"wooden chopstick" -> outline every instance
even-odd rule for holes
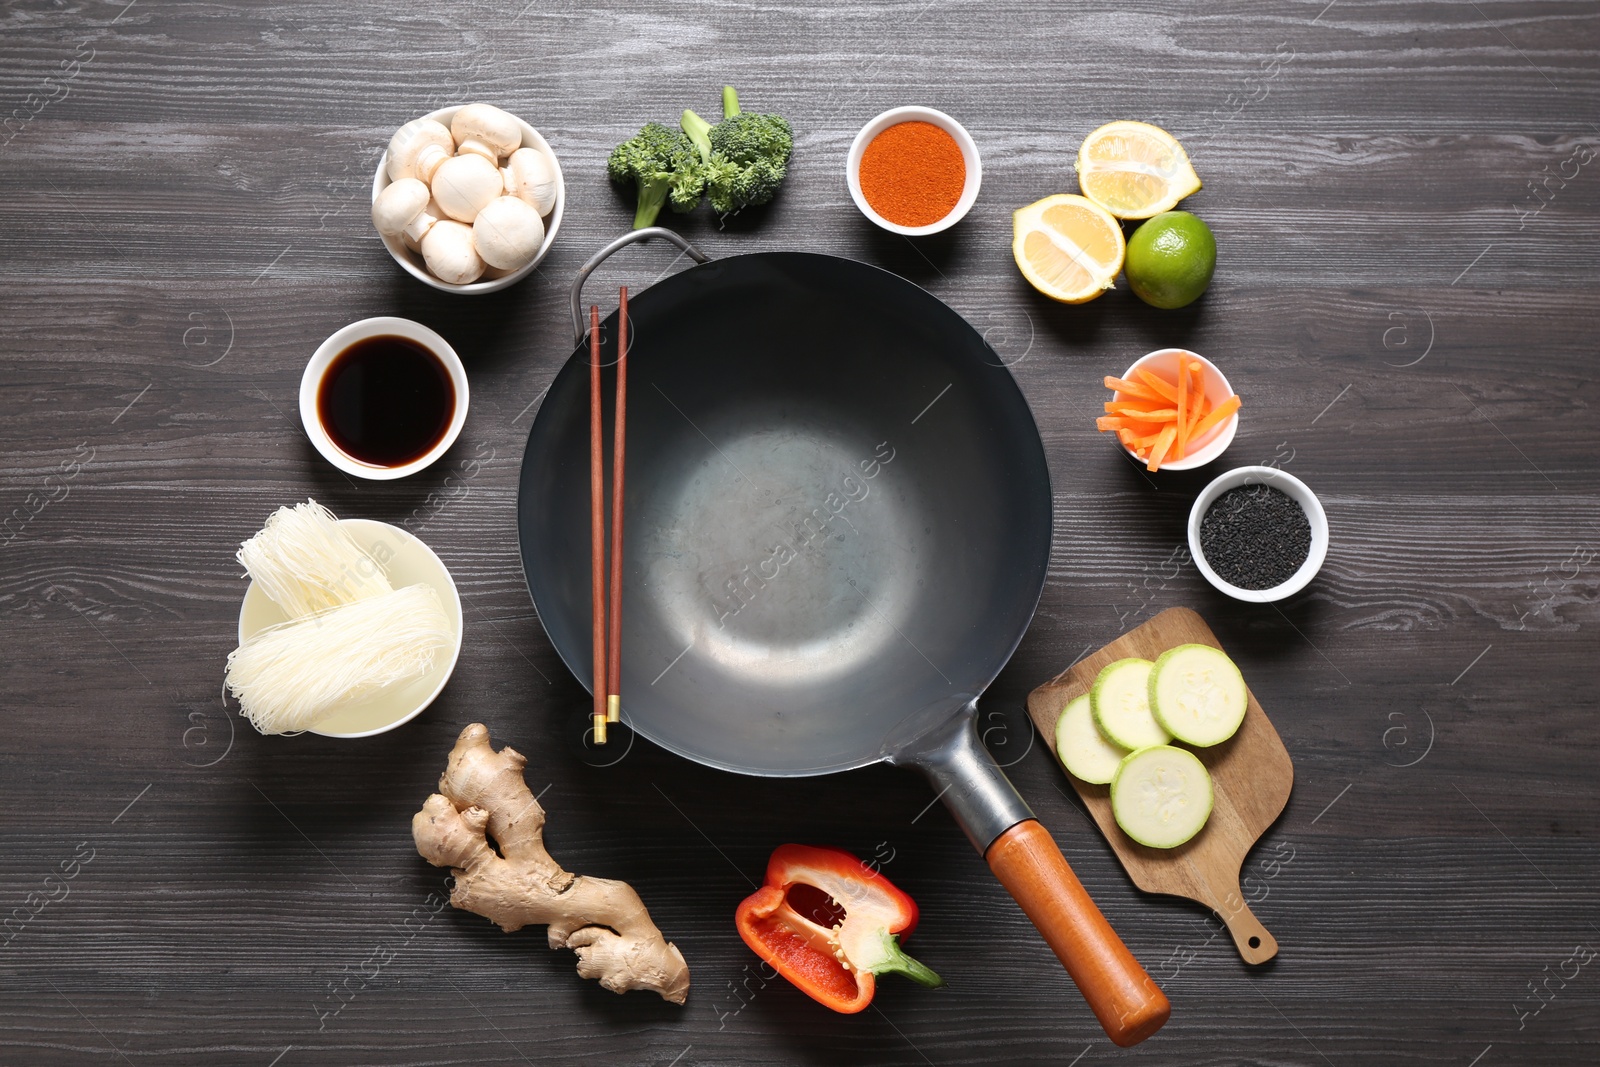
[[[628,343],[628,312],[627,289],[624,285],[620,291],[616,348],[617,354],[611,530],[609,668],[608,679],[607,722],[620,722],[620,680],[625,444],[627,351]]]
[[[605,744],[607,724],[605,590],[604,497],[600,325],[598,305],[591,305],[590,357],[591,531],[592,555],[593,676],[592,680],[593,706],[592,719],[595,744]]]

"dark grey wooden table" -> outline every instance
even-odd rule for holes
[[[1596,681],[1600,540],[1595,314],[1600,288],[1600,4],[1293,1],[1204,5],[857,2],[844,5],[310,4],[16,2],[0,13],[3,402],[0,573],[0,1063],[9,1064],[1044,1064],[1592,1064],[1600,1055]],[[889,768],[791,783],[705,771],[641,742],[609,767],[579,746],[585,696],[547,645],[523,584],[513,520],[517,472],[533,408],[570,349],[563,299],[573,270],[632,215],[603,179],[605,153],[644,121],[713,108],[723,81],[794,121],[798,149],[781,200],[758,215],[672,220],[711,254],[798,248],[864,259],[924,285],[983,329],[1035,407],[1056,482],[1056,550],[1037,621],[981,708],[987,738],[1111,920],[1173,999],[1169,1027],[1135,1051],[1111,1047],[1045,946],[917,779]],[[1250,862],[1246,894],[1283,947],[1274,964],[1249,970],[1200,908],[1134,890],[1025,722],[1023,695],[1085,651],[1176,603],[1198,608],[1234,653],[1295,757],[1290,805]],[[407,728],[364,742],[260,737],[224,709],[218,693],[244,584],[231,554],[274,508],[313,495],[339,513],[403,523],[438,549],[464,592],[467,645],[445,697]],[[408,827],[462,725],[476,719],[529,755],[555,854],[572,870],[629,879],[694,970],[689,1006],[602,992],[534,930],[507,936],[476,916],[427,904],[445,878],[415,855]],[[389,261],[366,218],[372,166],[394,126],[433,107],[477,98],[502,104],[539,126],[560,154],[571,195],[557,245],[534,278],[500,295],[468,301],[424,289]],[[1053,306],[1024,285],[1008,253],[1014,207],[1075,186],[1071,162],[1085,132],[1124,116],[1163,124],[1186,142],[1206,187],[1186,204],[1212,224],[1221,252],[1213,290],[1189,310],[1160,313],[1121,289],[1086,307]],[[730,918],[772,847],[788,839],[832,843],[878,858],[925,909],[913,948],[951,981],[939,994],[889,981],[863,1016],[837,1017],[758,973]],[[310,350],[341,324],[379,313],[411,316],[441,331],[466,358],[474,395],[465,435],[443,463],[402,483],[352,485],[314,454],[298,424],[296,386]],[[1271,462],[1307,480],[1327,503],[1334,545],[1317,582],[1277,608],[1223,600],[1180,557],[1187,506],[1210,473]],[[841,165],[854,130],[879,110],[913,101],[946,109],[969,126],[985,157],[982,198],[953,233],[915,243],[872,230],[846,196]],[[1187,345],[1220,361],[1247,402],[1237,441],[1209,472],[1146,478],[1093,431],[1100,376],[1162,345]],[[674,266],[653,246],[611,260],[596,285],[643,287]]]

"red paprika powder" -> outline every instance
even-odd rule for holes
[[[955,139],[941,127],[925,121],[908,121],[888,127],[875,136],[863,151],[858,173],[861,190],[870,207],[888,222],[909,227],[926,226],[944,219],[955,207],[965,186],[966,166],[962,151]]]

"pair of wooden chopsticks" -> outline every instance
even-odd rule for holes
[[[606,609],[606,547],[604,541],[604,458],[603,453],[600,320],[598,305],[591,305],[590,356],[592,603],[593,627],[593,732],[595,744],[606,744],[608,723],[620,722],[621,588],[622,579],[628,308],[627,287],[620,290],[616,345],[617,357],[610,543],[609,614]]]

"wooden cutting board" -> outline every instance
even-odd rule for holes
[[[1197,837],[1174,849],[1154,849],[1131,840],[1117,825],[1111,810],[1108,786],[1085,783],[1063,770],[1135,884],[1144,891],[1188,898],[1210,907],[1225,923],[1246,963],[1263,963],[1277,954],[1277,941],[1254,916],[1240,894],[1240,872],[1246,855],[1283,810],[1292,789],[1293,767],[1285,747],[1252,692],[1245,718],[1234,738],[1210,748],[1191,748],[1206,766],[1214,782],[1214,806],[1210,818]],[[1178,644],[1193,643],[1222,647],[1202,618],[1192,610],[1172,607],[1080,661],[1028,695],[1028,712],[1054,755],[1056,721],[1065,703],[1088,690],[1101,668],[1126,656],[1153,659]]]

